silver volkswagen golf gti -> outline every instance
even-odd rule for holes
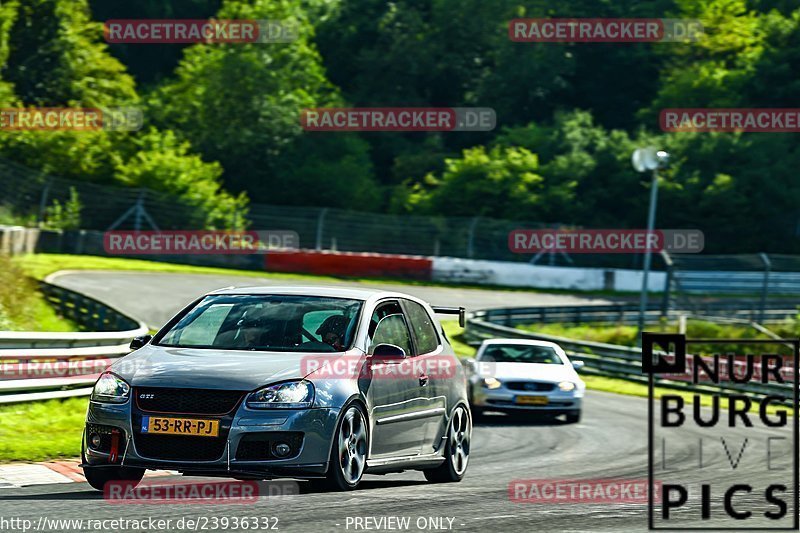
[[[82,465],[89,485],[101,490],[108,481],[140,481],[146,469],[176,470],[187,475],[223,476],[241,479],[270,479],[282,477],[308,479],[335,490],[355,489],[365,473],[387,473],[409,469],[422,470],[429,482],[459,481],[465,474],[470,453],[471,417],[467,400],[465,374],[433,312],[464,314],[463,308],[435,308],[409,295],[380,291],[331,288],[268,288],[225,289],[213,292],[190,304],[153,336],[139,337],[131,344],[135,351],[114,363],[97,381],[91,397],[83,438]]]

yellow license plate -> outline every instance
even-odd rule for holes
[[[173,418],[142,416],[141,433],[146,434],[165,434],[210,437],[217,437],[219,434],[219,420],[199,419]]]
[[[516,396],[516,404],[533,405],[547,405],[549,401],[548,397],[544,396]]]

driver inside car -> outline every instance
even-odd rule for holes
[[[348,319],[343,315],[334,315],[326,318],[318,328],[315,333],[320,336],[321,341],[333,347],[335,351],[344,351],[344,340]]]

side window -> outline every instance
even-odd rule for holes
[[[408,318],[414,333],[418,351],[418,354],[425,354],[435,351],[439,345],[439,340],[434,323],[430,316],[423,306],[415,302],[408,300],[403,300],[408,314]]]
[[[375,311],[371,319],[369,334],[369,352],[372,353],[374,347],[380,344],[393,344],[403,349],[407,355],[412,355],[412,343],[408,329],[400,305],[395,301],[380,305]]]

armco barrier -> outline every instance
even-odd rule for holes
[[[303,273],[321,275],[392,277],[400,277],[424,280],[431,280],[433,261],[429,258],[417,256],[394,255],[346,252],[301,250],[297,251],[280,251],[270,252],[265,255],[265,267],[267,271],[280,272]]]
[[[499,319],[506,323],[524,323],[532,313],[530,308],[512,308],[474,312],[467,318],[465,337],[469,344],[476,345],[487,339],[498,338],[529,339],[553,342],[561,346],[573,360],[583,361],[585,365],[583,372],[619,378],[634,382],[648,383],[648,376],[642,373],[641,358],[641,349],[617,345],[587,341],[582,341],[561,337],[530,332],[494,322]],[[776,385],[764,385],[757,383],[741,385],[723,381],[718,384],[693,384],[686,381],[666,379],[659,377],[655,381],[661,387],[698,392],[712,392],[722,390],[742,392],[758,397],[774,394]],[[792,398],[792,384],[786,384],[783,388],[787,397]]]
[[[98,364],[103,365],[130,352],[129,345],[131,338],[148,333],[146,325],[127,316],[110,306],[77,292],[53,285],[45,281],[41,283],[41,290],[64,316],[74,321],[82,328],[96,330],[92,332],[0,332],[0,404],[88,395],[98,375]],[[96,364],[84,364],[93,360]]]
[[[505,309],[492,309],[479,312],[486,321],[509,326],[520,324],[545,323],[556,323],[575,324],[588,323],[637,324],[639,315],[639,304],[621,303],[606,305],[546,306]],[[754,321],[760,317],[761,311],[757,309],[747,309],[748,302],[724,302],[701,303],[690,310],[671,310],[665,315],[660,304],[651,304],[645,312],[645,321],[656,322],[664,316],[674,319],[682,315],[698,318],[702,316],[711,320],[717,320],[722,317],[744,321]],[[773,308],[763,311],[764,323],[779,322],[798,315],[798,310],[786,304],[772,302]]]

